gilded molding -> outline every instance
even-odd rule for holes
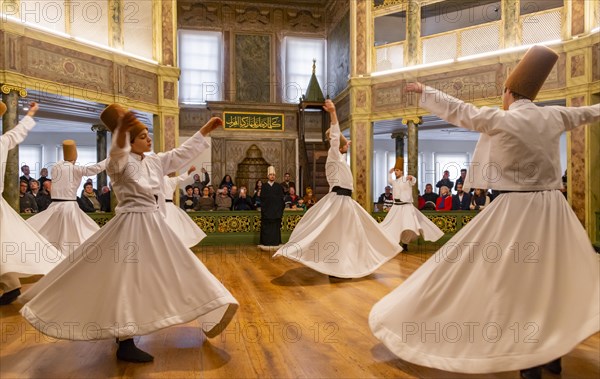
[[[401,121],[403,125],[408,125],[409,122],[411,122],[415,124],[415,125],[419,125],[422,124],[422,117],[418,116],[403,116],[402,121]]]
[[[13,91],[17,92],[20,97],[27,97],[28,94],[26,89],[22,87],[17,86],[8,84],[2,84],[1,88],[0,86],[0,91],[5,94],[9,94],[12,90]]]

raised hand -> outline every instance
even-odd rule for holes
[[[335,104],[329,99],[327,99],[324,104],[323,107],[323,109],[329,113],[335,112],[336,108],[335,109]]]
[[[422,93],[424,88],[423,84],[419,82],[413,82],[415,83],[410,83],[406,85],[404,90],[405,92]]]
[[[213,117],[200,129],[201,135],[206,136],[219,127],[223,125],[223,122],[221,118],[217,117]]]
[[[39,109],[39,104],[36,102],[31,102],[29,105],[29,111],[27,112],[27,116],[33,117],[37,112]]]
[[[187,170],[188,175],[195,171],[196,169],[196,167],[192,165],[188,170],[188,172]]]

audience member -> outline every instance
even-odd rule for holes
[[[254,209],[252,201],[247,195],[247,188],[243,186],[240,189],[238,196],[235,198],[233,206],[233,210],[240,211],[247,211],[252,210]]]
[[[36,213],[38,210],[37,204],[35,198],[29,193],[27,193],[27,189],[29,184],[29,181],[25,179],[20,181],[20,213]]]
[[[110,187],[106,186],[103,186],[102,189],[99,199],[101,206],[100,211],[103,212],[111,212],[111,192]]]
[[[474,193],[472,196],[470,204],[470,209],[473,210],[483,210],[490,202],[491,201],[489,196],[488,195],[486,190],[477,188],[479,189],[474,189]]]
[[[52,183],[51,179],[45,179],[42,190],[40,190],[36,198],[36,202],[38,207],[38,212],[45,211],[52,202],[51,197],[51,189]]]
[[[215,208],[215,202],[213,198],[210,194],[210,190],[209,190],[208,186],[207,186],[203,188],[202,195],[198,201],[197,206],[196,204],[195,210],[200,211],[213,211]]]
[[[448,191],[453,188],[454,184],[449,178],[449,171],[447,170],[445,170],[443,174],[443,178],[441,180],[437,182],[436,187],[439,188],[440,188],[440,195],[441,193],[441,187],[444,186],[448,187]]]
[[[48,177],[48,169],[46,168],[42,168],[40,172],[40,177],[38,180],[40,188],[44,189],[44,184],[43,184],[47,179],[48,181],[47,175]]]
[[[217,191],[217,195],[215,200],[216,210],[219,211],[230,211],[232,208],[232,199],[229,195],[228,187],[226,183],[222,185],[221,189]]]
[[[193,186],[188,184],[185,188],[185,195],[180,198],[180,207],[187,212],[189,212],[193,211],[197,204],[196,205],[196,200],[193,196]]]
[[[284,201],[285,207],[286,209],[290,209],[297,205],[297,202],[299,198],[295,193],[295,187],[292,186],[288,188],[288,192],[284,197]]]
[[[30,187],[29,183],[31,179],[33,179],[30,175],[30,169],[28,165],[24,165],[20,167],[23,174],[19,179],[19,182],[25,181],[27,184],[27,192],[30,191]]]
[[[228,175],[228,174],[224,176],[219,186],[219,188],[222,188],[224,184],[225,185],[226,185],[228,189],[228,192],[234,184],[230,175]]]
[[[94,190],[92,182],[85,182],[82,196],[78,200],[78,204],[81,210],[87,213],[98,212],[100,211],[101,207],[100,203]]]
[[[459,183],[457,186],[457,194],[452,196],[452,210],[469,210],[471,201],[471,195],[462,189],[463,185]]]
[[[284,193],[285,195],[289,194],[291,186],[295,188],[295,183],[291,181],[291,176],[289,173],[285,173],[284,176],[284,181],[280,183],[283,189],[284,189]]]
[[[385,193],[381,194],[378,200],[378,204],[382,205],[382,211],[386,212],[390,210],[394,203],[393,195],[391,191],[391,186],[386,186],[385,189]]]
[[[452,210],[452,196],[450,195],[450,191],[448,187],[446,186],[441,186],[440,189],[440,195],[437,200],[436,203],[436,210],[441,211],[448,211]]]
[[[309,209],[317,202],[317,198],[314,196],[313,191],[311,187],[307,187],[305,191],[305,195],[303,199],[303,204],[304,202],[305,209]]]

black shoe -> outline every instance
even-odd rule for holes
[[[408,250],[408,244],[404,244],[404,242],[402,245],[404,253],[405,252],[409,251]]]
[[[21,293],[19,288],[18,288],[7,292],[6,292],[1,296],[0,297],[0,305],[8,305],[15,301]]]
[[[539,367],[535,367],[523,370],[520,371],[520,378],[525,379],[541,379],[541,366],[537,366]]]
[[[561,362],[561,358],[559,358],[543,366],[543,368],[554,374],[560,374],[562,370]]]
[[[153,356],[143,351],[136,347],[132,338],[123,341],[119,341],[119,347],[116,354],[118,359],[129,362],[140,363],[152,362],[154,360]]]

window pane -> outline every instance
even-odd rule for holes
[[[220,32],[207,32],[199,31],[183,30],[179,32],[179,62],[181,70],[180,87],[180,101],[184,103],[206,103],[207,99],[215,101],[222,100],[222,61],[221,57],[222,45],[222,37]]]
[[[29,166],[30,170],[30,177],[37,179],[40,175],[40,171],[42,167],[43,145],[25,145],[21,144],[19,146],[19,177],[23,174],[20,170],[20,167],[24,165]]]
[[[312,72],[313,59],[316,59],[316,73],[317,79],[322,90],[325,88],[326,80],[326,63],[325,59],[326,53],[326,41],[322,39],[291,37],[284,38],[285,52],[285,79],[283,95],[283,101],[286,102],[296,103],[301,95],[305,94]]]

